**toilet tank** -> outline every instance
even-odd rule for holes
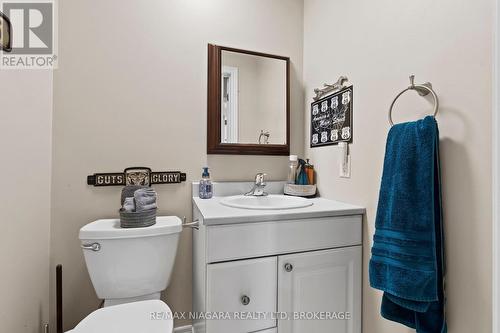
[[[93,285],[98,297],[102,299],[116,299],[136,297],[160,292],[168,287],[175,260],[179,237],[182,227],[181,220],[174,216],[157,217],[155,226],[140,228],[120,228],[120,219],[104,219],[95,221],[86,225],[80,229],[79,236],[83,250],[86,264]]]

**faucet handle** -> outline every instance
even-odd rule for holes
[[[255,177],[255,184],[262,185],[260,186],[264,186],[266,185],[265,180],[265,176],[267,176],[267,174],[265,173],[257,173]]]

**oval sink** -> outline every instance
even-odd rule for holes
[[[245,209],[266,210],[291,209],[307,207],[313,205],[313,202],[305,198],[281,195],[272,195],[257,197],[259,196],[250,196],[238,195],[224,198],[220,202],[221,204],[229,207]]]

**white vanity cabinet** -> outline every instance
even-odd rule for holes
[[[218,208],[213,212],[210,207],[217,205],[220,197],[207,200],[193,198],[193,219],[200,222],[199,230],[193,230],[193,309],[198,317],[193,320],[194,333],[361,333],[362,243],[362,208],[323,199],[313,199],[316,206],[296,210],[292,213],[282,211],[270,212],[248,211],[232,208]]]

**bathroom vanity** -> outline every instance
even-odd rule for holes
[[[287,209],[287,197],[278,195],[256,198],[233,197],[247,192],[253,185],[249,183],[215,183],[214,198],[205,200],[197,198],[197,184],[193,184],[193,220],[199,222],[199,228],[193,230],[193,310],[201,317],[193,320],[194,332],[219,333],[235,333],[258,332],[268,333],[315,332],[361,333],[362,245],[362,216],[366,210],[361,207],[320,198],[306,199],[307,206]],[[265,190],[271,194],[283,194],[283,182],[269,182]],[[232,202],[237,202],[239,208],[231,207]],[[295,200],[291,205],[298,207]],[[257,206],[262,202],[262,210]]]

